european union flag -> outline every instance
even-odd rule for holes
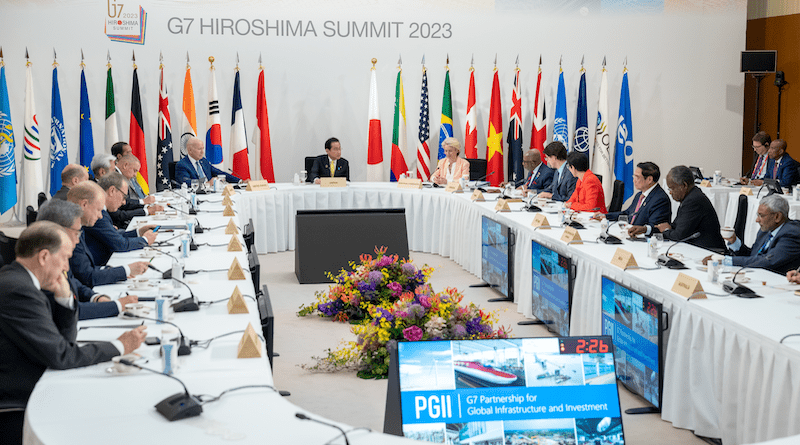
[[[51,125],[50,138],[51,142],[50,161],[50,196],[54,195],[61,187],[61,173],[64,167],[68,164],[66,139],[57,73],[57,69],[55,66],[53,70],[51,108]]]
[[[88,93],[84,71],[82,69],[81,74],[80,114],[80,164],[86,167],[90,167],[91,162],[94,156],[93,137],[91,122],[91,116]],[[92,176],[91,168],[88,175]]]
[[[0,66],[0,213],[4,213],[13,207],[17,202],[17,190],[16,167],[14,152],[15,146],[13,128],[10,113],[10,107],[4,66]]]
[[[627,69],[626,69],[623,76],[620,98],[618,126],[617,127],[617,136],[615,152],[615,168],[614,172],[616,179],[623,181],[625,185],[624,190],[624,199],[626,200],[634,194],[633,183],[633,143],[630,98]]]

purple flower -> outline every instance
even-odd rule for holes
[[[368,277],[369,281],[373,283],[373,285],[378,283],[383,279],[383,275],[381,272],[377,271],[373,271],[369,272]]]
[[[404,273],[410,276],[410,275],[414,275],[416,271],[416,267],[412,264],[408,263],[404,263],[401,267]]]
[[[467,332],[471,335],[474,335],[479,333],[482,332],[482,328],[480,322],[480,318],[476,317],[466,323],[466,328]]]
[[[400,318],[408,318],[409,316],[408,312],[404,311],[396,311],[394,315]]]
[[[392,296],[394,297],[398,297],[402,294],[403,288],[401,284],[393,281],[388,284],[387,283],[387,288],[391,290],[392,292]]]
[[[419,299],[419,303],[425,308],[429,308],[431,307],[429,299],[429,297],[424,295],[421,295],[417,298]]]
[[[425,310],[421,305],[417,304],[412,304],[408,309],[409,318],[416,319],[420,319],[424,317],[426,312]]]
[[[379,307],[378,309],[377,307],[378,317],[384,318],[385,320],[390,322],[394,320],[394,316],[389,311]]]
[[[422,339],[423,335],[423,330],[417,326],[411,326],[403,330],[403,334],[405,339],[409,341],[418,341]]]
[[[383,257],[379,259],[376,263],[375,267],[380,268],[386,267],[387,266],[393,263],[393,259],[389,256],[383,256]]]
[[[464,326],[460,325],[456,325],[453,329],[453,336],[456,338],[461,338],[466,337],[467,333],[467,331]]]

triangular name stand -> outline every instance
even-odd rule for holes
[[[612,259],[611,264],[616,266],[624,270],[629,267],[638,265],[632,253],[618,247]]]
[[[246,191],[263,191],[270,190],[269,182],[266,180],[250,180],[246,187]]]
[[[229,184],[227,184],[224,188],[223,192],[224,191],[227,191],[227,196],[232,196],[234,193],[234,189],[233,185]]]
[[[242,245],[236,235],[233,235],[231,238],[227,248],[228,253],[229,252],[238,252],[243,251]]]
[[[249,323],[239,343],[237,350],[237,358],[257,358],[261,357],[261,348],[262,350],[261,342],[251,323]]]
[[[228,302],[227,307],[229,314],[242,314],[249,313],[248,309],[243,296],[238,286],[236,286]]]
[[[474,202],[484,202],[485,200],[484,196],[480,190],[475,190],[471,196],[470,199]]]
[[[238,260],[239,259],[234,258],[233,262],[230,267],[227,273],[228,280],[245,280],[245,276],[242,268]]]
[[[230,197],[233,193],[232,187],[231,189],[228,189],[228,187],[224,187],[222,192],[222,196],[226,197]]]
[[[533,220],[531,224],[532,227],[541,227],[542,230],[549,230],[550,226],[548,221],[545,215],[541,213],[537,213]]]
[[[561,241],[570,244],[570,243],[575,244],[583,244],[580,236],[576,228],[570,227],[566,227],[563,234],[562,233]]]
[[[752,188],[748,187],[741,187],[740,191],[739,192],[740,195],[752,196],[753,194]]]
[[[225,206],[231,206],[234,204],[229,196],[225,196],[222,201],[222,205]]]
[[[332,178],[328,177],[320,177],[320,187],[346,187],[347,183],[346,178],[340,177],[336,177]]]
[[[498,212],[510,212],[511,210],[509,206],[508,207],[508,202],[504,199],[498,199],[498,200],[495,206],[495,211]]]
[[[702,180],[700,184],[701,187],[712,187],[712,185],[710,181],[708,180]]]
[[[230,219],[229,222],[226,227],[225,232],[226,235],[234,235],[239,234],[239,231],[233,219]]]
[[[704,291],[698,279],[680,272],[675,281],[671,290],[676,293],[688,299],[690,298],[697,299],[707,299],[706,295],[704,293],[696,294]]]
[[[226,205],[224,210],[223,212],[223,216],[228,216],[230,217],[235,216],[235,213],[230,205]]]
[[[397,181],[397,185],[398,184],[397,188],[402,189],[422,189],[422,180],[417,178],[403,178]]]
[[[463,192],[463,188],[461,186],[460,181],[452,181],[448,182],[445,188],[445,192],[453,193],[456,192]]]

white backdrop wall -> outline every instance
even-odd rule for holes
[[[205,135],[209,78],[208,56],[214,56],[221,114],[223,149],[227,168],[232,157],[228,150],[235,61],[238,51],[243,104],[253,175],[259,158],[250,140],[256,124],[255,107],[259,55],[263,60],[276,181],[289,181],[303,166],[303,157],[324,153],[323,143],[330,135],[340,138],[354,181],[366,180],[370,59],[376,58],[386,177],[391,149],[393,106],[398,57],[402,56],[408,132],[407,161],[416,157],[422,56],[428,69],[432,153],[436,153],[446,58],[449,54],[455,136],[463,142],[470,61],[474,55],[479,156],[484,158],[494,60],[497,56],[503,109],[503,132],[507,131],[515,59],[519,55],[525,148],[529,146],[538,59],[541,54],[549,131],[551,135],[560,57],[565,75],[570,133],[574,130],[580,62],[585,55],[590,132],[596,120],[601,61],[607,56],[611,134],[615,137],[623,63],[627,57],[631,95],[635,162],[652,160],[665,170],[676,164],[692,164],[733,176],[739,174],[743,104],[743,76],[738,72],[739,52],[745,48],[746,0],[677,0],[634,2],[587,0],[526,2],[517,0],[384,1],[349,0],[261,1],[246,0],[216,1],[144,0],[137,3],[125,1],[4,1],[0,16],[0,43],[3,47],[16,142],[17,175],[21,174],[25,87],[25,48],[31,56],[46,189],[48,175],[52,48],[58,52],[59,78],[70,162],[78,160],[80,51],[84,50],[96,153],[109,150],[104,144],[106,53],[111,54],[121,139],[127,140],[131,103],[132,51],[136,53],[151,185],[154,181],[158,105],[159,53],[163,52],[176,158],[182,116],[181,103],[187,51],[191,60],[199,136]],[[147,13],[145,45],[113,42],[103,32],[109,9],[121,6],[126,13],[138,11],[140,5]],[[442,24],[441,38],[413,38],[414,23]],[[384,29],[382,35],[354,36],[353,23],[360,29],[366,21]],[[285,23],[296,29],[299,21],[304,32],[291,35]],[[238,28],[218,30],[223,18]]]

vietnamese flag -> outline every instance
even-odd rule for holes
[[[503,152],[502,125],[501,104],[498,72],[495,70],[492,88],[486,151],[487,167],[487,175],[486,179],[493,186],[499,186],[504,180],[504,165]]]
[[[132,154],[139,159],[141,165],[136,177],[137,182],[142,189],[145,195],[149,195],[148,175],[145,139],[144,135],[141,102],[137,69],[134,65],[132,92],[130,125],[129,144],[132,149]]]

